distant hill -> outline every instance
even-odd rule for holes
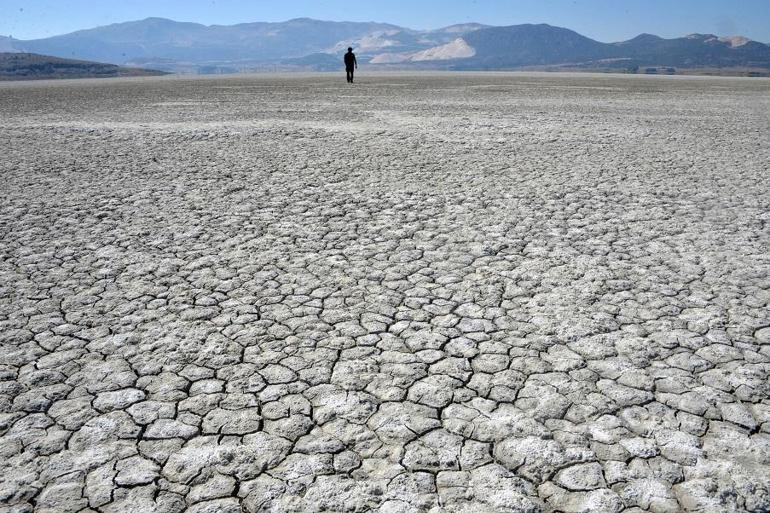
[[[770,46],[740,37],[730,38],[696,34],[674,39],[665,39],[649,34],[643,34],[628,41],[617,43],[601,43],[567,29],[545,25],[518,25],[507,27],[491,27],[465,34],[463,38],[476,52],[471,58],[456,60],[453,69],[498,69],[547,68],[627,70],[632,71],[650,68],[684,69],[688,70],[729,68],[770,70]]]
[[[465,64],[471,67],[488,68],[501,68],[583,62],[603,59],[615,56],[611,45],[598,42],[567,29],[543,24],[537,25],[526,24],[507,27],[494,27],[482,29],[464,35],[463,39],[476,50],[476,55]]]
[[[616,56],[626,58],[639,65],[663,65],[688,68],[705,67],[749,67],[770,68],[770,46],[743,38],[722,38],[709,34],[696,34],[674,39],[665,39],[649,34],[643,34],[628,41],[614,44]]]
[[[0,51],[30,52],[69,58],[187,73],[214,73],[268,70],[336,70],[341,66],[341,57],[349,45],[354,47],[361,63],[370,68],[483,70],[540,68],[635,71],[654,68],[681,69],[770,70],[770,46],[738,36],[726,38],[697,34],[669,40],[645,33],[625,42],[607,43],[596,41],[568,29],[544,24],[495,27],[472,23],[454,25],[435,30],[415,30],[385,23],[369,22],[335,22],[300,18],[278,23],[247,23],[229,26],[178,22],[161,18],[120,23],[38,40],[24,41],[0,37]]]
[[[0,80],[20,80],[43,79],[78,78],[120,77],[133,76],[153,76],[166,74],[162,72],[133,68],[125,68],[111,64],[107,64],[26,53],[7,53],[0,53]]]

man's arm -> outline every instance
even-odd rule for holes
[[[358,66],[357,63],[357,59],[355,56],[353,58],[355,67],[357,70]]]

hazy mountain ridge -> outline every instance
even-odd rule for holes
[[[378,23],[326,22],[304,18],[295,19],[280,23],[249,23],[227,26],[177,22],[160,18],[149,18],[145,20],[115,24],[44,39],[28,41],[14,41],[16,49],[65,57],[90,59],[119,64],[123,64],[142,59],[168,59],[185,62],[226,62],[243,60],[256,61],[300,57],[331,48],[341,40],[360,38],[379,31],[403,30],[393,25]]]
[[[178,22],[161,18],[149,18],[144,20],[120,23],[39,40],[23,41],[0,37],[0,51],[21,51],[119,64],[140,65],[177,72],[232,72],[279,67],[283,69],[337,69],[341,54],[350,46],[356,47],[360,62],[381,67],[409,67],[453,69],[509,69],[557,66],[617,68],[633,69],[645,66],[770,68],[770,46],[740,36],[720,37],[709,34],[696,34],[667,40],[651,34],[642,34],[630,40],[616,43],[599,42],[568,29],[544,24],[527,24],[502,27],[494,27],[473,23],[460,24],[429,31],[414,30],[386,23],[366,22],[334,22],[300,18],[278,23],[256,22],[228,26]]]
[[[156,76],[166,74],[157,71],[133,68],[126,68],[117,65],[70,59],[27,53],[14,53],[0,52],[0,81],[7,80],[51,79],[68,78],[92,78],[138,76]]]

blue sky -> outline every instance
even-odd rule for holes
[[[40,0],[0,0],[0,34],[21,39],[39,38],[112,23],[155,16],[207,24],[229,24],[253,21],[281,21],[296,17],[310,17],[329,20],[380,21],[421,29],[473,21],[497,25],[525,23],[546,23],[566,27],[598,40],[608,42],[628,39],[643,32],[655,33],[664,37],[674,37],[696,32],[724,35],[742,35],[770,44],[770,0],[357,0]]]

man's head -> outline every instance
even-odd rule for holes
[[[349,47],[348,50],[349,53],[352,53],[353,52],[353,48],[351,47]]]

